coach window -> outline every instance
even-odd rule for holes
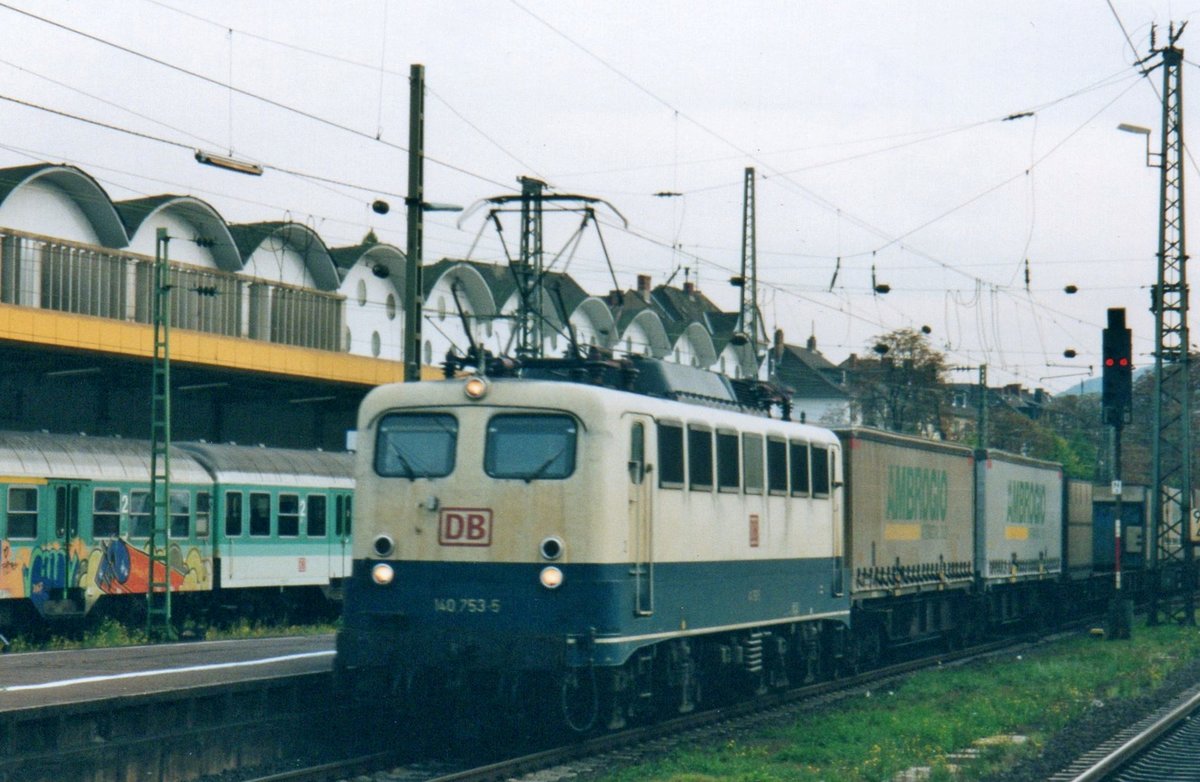
[[[742,435],[743,468],[745,491],[749,494],[762,494],[764,482],[763,457],[763,439],[761,435],[747,433]]]
[[[444,477],[454,470],[457,435],[457,421],[452,415],[435,413],[395,413],[384,416],[379,423],[375,448],[375,470],[381,477],[399,477],[413,480],[419,477]]]
[[[716,435],[717,479],[719,492],[736,492],[740,489],[740,480],[738,442],[737,433],[718,431]]]
[[[684,463],[683,430],[680,425],[659,423],[657,428],[659,477],[659,486],[665,488],[682,488],[684,481]]]
[[[145,491],[130,491],[130,537],[145,538],[150,537],[151,531],[153,504],[149,493]]]
[[[93,509],[92,530],[94,538],[114,538],[119,536],[120,528],[120,494],[118,490],[97,489],[94,493],[93,500]]]
[[[785,440],[771,437],[767,442],[767,467],[768,489],[771,494],[782,495],[787,493],[788,485],[787,452],[787,444]]]
[[[278,498],[278,536],[283,537],[298,537],[299,533],[300,507],[299,495],[294,494],[280,494]]]
[[[169,509],[170,507],[169,538],[188,538],[190,533],[190,497],[187,491],[171,491],[170,496]]]
[[[243,493],[236,491],[227,491],[225,495],[225,536],[229,538],[241,536],[243,529]]]
[[[484,452],[484,467],[487,475],[494,478],[530,481],[544,479],[565,479],[574,473],[578,426],[574,419],[564,415],[501,414],[492,417],[488,422]]]
[[[830,472],[829,449],[818,447],[813,447],[812,453],[813,491],[815,495],[828,495],[830,488]]]
[[[688,459],[690,486],[691,490],[706,491],[711,491],[713,487],[713,439],[711,430],[693,426],[688,426]]]
[[[208,537],[211,512],[211,496],[209,492],[198,492],[196,498],[196,533],[197,537],[204,539]]]
[[[641,422],[634,422],[631,427],[630,452],[628,466],[630,479],[633,484],[639,485],[643,482],[645,474],[645,425]]]
[[[38,497],[36,488],[11,487],[8,494],[7,517],[8,537],[12,539],[33,539],[37,538]]]
[[[327,507],[327,499],[325,495],[316,494],[307,496],[307,524],[306,535],[311,538],[325,538],[327,529],[326,513]]]
[[[808,443],[793,441],[789,443],[790,457],[790,469],[791,495],[796,496],[808,496],[810,487],[809,474],[809,448]]]
[[[271,496],[267,493],[251,492],[249,498],[249,508],[250,512],[249,533],[251,537],[269,537],[271,533]]]

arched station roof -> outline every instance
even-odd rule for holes
[[[18,188],[37,180],[43,180],[52,184],[67,194],[86,217],[103,246],[111,248],[125,248],[129,243],[129,235],[112,201],[106,192],[94,178],[74,166],[42,163],[30,165],[0,169],[0,205]]]

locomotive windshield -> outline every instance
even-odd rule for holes
[[[381,477],[399,477],[413,479],[420,477],[444,477],[454,470],[458,423],[452,415],[429,413],[395,413],[384,416],[378,427],[375,454],[375,470]]]
[[[564,479],[574,472],[577,425],[569,416],[551,415],[503,414],[494,416],[488,424],[484,466],[487,474],[495,478],[521,479],[527,481],[538,479]]]

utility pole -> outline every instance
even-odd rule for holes
[[[1166,619],[1185,625],[1194,625],[1194,558],[1191,524],[1191,455],[1188,310],[1185,238],[1182,64],[1185,56],[1176,45],[1187,22],[1177,28],[1171,23],[1166,47],[1156,48],[1152,31],[1151,52],[1143,62],[1160,54],[1163,71],[1162,138],[1160,152],[1160,211],[1157,282],[1153,289],[1152,304],[1156,326],[1155,355],[1156,398],[1154,404],[1154,438],[1152,450],[1151,559],[1152,592],[1149,619],[1154,624]]]
[[[747,167],[744,172],[743,220],[740,282],[741,289],[739,315],[736,332],[744,333],[749,341],[755,360],[757,372],[759,330],[757,308],[756,233],[755,198],[755,168]]]
[[[420,381],[421,368],[423,288],[421,282],[421,262],[423,239],[424,194],[423,185],[424,139],[424,66],[414,63],[410,69],[410,98],[408,176],[408,188],[406,200],[407,234],[404,292],[404,346],[405,382]]]
[[[168,531],[170,520],[170,460],[171,426],[170,359],[169,343],[171,312],[168,255],[169,239],[166,228],[157,228],[152,297],[154,354],[153,363],[151,404],[152,408],[150,478],[151,526],[148,547],[149,568],[147,594],[147,634],[161,639],[174,639],[175,635],[171,619],[171,593]]]

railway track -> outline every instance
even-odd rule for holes
[[[850,677],[815,684],[744,702],[673,718],[659,723],[628,729],[481,766],[453,768],[452,764],[406,764],[401,756],[387,753],[260,777],[245,782],[342,782],[365,773],[382,782],[499,782],[538,772],[540,778],[585,777],[599,769],[610,769],[624,765],[634,765],[682,743],[702,743],[710,739],[728,740],[731,735],[756,729],[762,722],[787,718],[790,714],[832,703],[867,689],[874,688],[922,669],[949,664],[963,664],[1028,645],[1029,639],[1012,639],[905,662]]]
[[[1047,782],[1161,782],[1165,780],[1200,779],[1200,755],[1195,752],[1200,739],[1200,720],[1191,719],[1200,709],[1200,686],[1196,686],[1169,705],[1162,708],[1103,743],[1052,777]]]

